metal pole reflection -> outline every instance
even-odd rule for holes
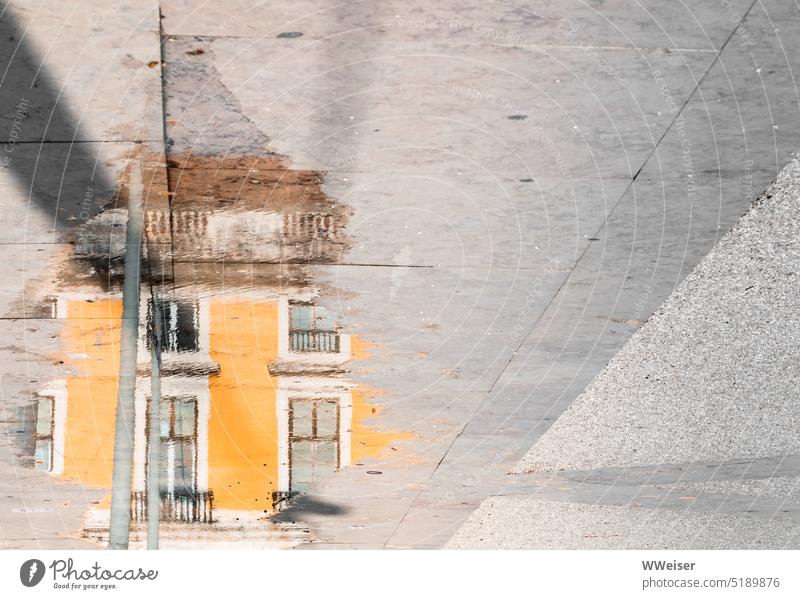
[[[123,309],[121,327],[119,381],[116,417],[109,542],[110,549],[128,549],[131,512],[131,484],[134,447],[134,420],[138,330],[142,233],[143,229],[142,160],[131,168],[129,183],[128,206],[128,216],[124,270],[123,299]]]
[[[147,549],[159,549],[160,504],[160,406],[161,394],[160,381],[161,347],[160,343],[162,326],[160,307],[155,297],[152,297],[151,308],[151,390],[148,447],[147,496],[147,519],[148,523],[147,536]]]

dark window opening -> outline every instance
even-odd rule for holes
[[[158,298],[149,300],[148,305],[147,323],[153,321],[155,311],[153,306],[158,305],[161,318],[159,341],[162,351],[169,352],[190,352],[199,350],[199,306],[197,302]],[[150,348],[150,336],[149,333],[147,347]]]

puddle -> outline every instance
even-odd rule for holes
[[[350,362],[365,355],[366,343],[353,331],[342,329],[339,318],[319,302],[326,290],[314,281],[314,265],[336,263],[348,248],[347,227],[349,209],[323,194],[321,173],[288,169],[281,157],[252,158],[247,156],[199,157],[187,155],[170,156],[165,165],[159,156],[145,157],[145,185],[150,185],[145,216],[146,254],[141,293],[132,503],[132,547],[142,546],[146,524],[150,366],[147,327],[157,306],[163,316],[160,424],[161,547],[240,545],[251,547],[290,546],[309,539],[313,533],[303,523],[272,520],[273,516],[306,495],[308,504],[325,501],[307,496],[339,470],[379,455],[404,434],[376,430],[380,411],[370,400],[377,392],[349,381]],[[57,334],[63,375],[38,387],[34,402],[16,422],[24,466],[95,488],[111,490],[122,304],[120,282],[126,215],[124,196],[108,210],[85,223],[71,256],[63,256],[58,288],[47,290],[43,313],[50,313],[61,325]],[[107,542],[110,494],[87,509],[82,535],[100,543]]]

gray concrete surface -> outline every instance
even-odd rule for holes
[[[800,164],[794,160],[749,211],[696,268],[537,443],[520,465],[521,471],[578,470],[648,464],[749,459],[798,453],[800,448],[794,426],[800,408],[796,396],[797,366],[794,353],[800,331],[796,315],[798,310],[796,270],[800,264]]]
[[[757,497],[769,497],[790,500],[796,504],[800,495],[800,480],[796,477],[771,477],[763,479],[727,480],[710,481],[703,483],[680,485],[679,488],[687,492],[698,492]]]
[[[487,499],[450,542],[453,547],[570,547],[649,548],[660,547],[711,548],[797,548],[797,497],[796,456],[798,451],[795,427],[797,416],[795,348],[798,338],[796,287],[800,214],[800,162],[793,160],[750,209],[531,449],[516,468],[530,494]],[[557,520],[555,528],[542,527],[542,521]]]
[[[480,508],[445,546],[451,549],[515,549],[524,548],[547,549],[633,549],[642,550],[689,549],[784,549],[797,547],[800,525],[797,521],[779,518],[763,521],[724,514],[670,511],[617,506],[602,506],[562,502],[542,502],[527,496],[505,496],[487,499]]]
[[[24,416],[42,387],[70,372],[58,340],[65,321],[55,319],[49,298],[63,283],[65,264],[80,264],[75,270],[88,280],[92,270],[73,256],[78,230],[92,217],[120,202],[121,174],[128,160],[150,144],[163,144],[161,102],[159,34],[157,6],[150,3],[122,3],[112,6],[97,1],[62,4],[23,1],[4,3],[0,11],[2,74],[0,85],[3,142],[0,173],[0,200],[3,223],[0,239],[0,313],[2,380],[0,391],[0,419],[3,425],[0,441],[0,470],[3,482],[0,504],[0,548],[96,548],[78,535],[87,510],[102,499],[102,490],[32,470],[30,452],[24,450]]]
[[[343,329],[370,342],[369,354],[349,367],[348,377],[376,390],[375,429],[410,433],[381,454],[342,470],[316,487],[313,496],[337,508],[321,512],[285,511],[281,517],[302,519],[311,529],[312,547],[441,547],[485,497],[530,486],[507,473],[739,217],[795,151],[800,122],[793,74],[797,66],[800,14],[791,2],[739,0],[688,4],[655,2],[366,2],[183,2],[106,3],[90,0],[55,9],[40,1],[18,0],[3,13],[2,51],[14,68],[0,85],[8,139],[23,90],[38,90],[26,107],[19,140],[0,174],[3,212],[3,327],[15,341],[2,349],[4,418],[14,425],[14,409],[27,403],[39,384],[64,372],[55,340],[63,324],[46,313],[46,295],[65,281],[44,274],[61,273],[85,218],[81,199],[91,189],[91,216],[122,203],[115,194],[128,158],[166,146],[169,163],[154,165],[152,202],[170,191],[181,201],[236,203],[236,183],[252,182],[252,161],[282,159],[292,168],[320,172],[322,192],[347,211],[347,248],[334,258],[307,260],[302,274],[323,290],[320,301],[335,313]],[[236,286],[254,291],[271,278],[246,243],[217,265],[185,248],[172,276],[175,287],[209,297]],[[197,169],[178,167],[189,153],[206,160],[246,156],[236,169],[224,170],[229,188],[214,180],[214,162]],[[5,438],[2,457],[10,465],[15,451]],[[37,537],[31,531],[12,534],[20,541]],[[32,472],[40,482],[43,494],[51,479]]]
[[[748,459],[800,453],[800,446],[794,425],[800,410],[796,395],[797,367],[794,352],[799,336],[796,274],[800,260],[800,163],[793,161],[750,210],[696,268],[537,443],[520,465],[520,471],[581,470],[649,464]]]

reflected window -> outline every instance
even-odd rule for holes
[[[199,304],[193,301],[179,300],[174,300],[163,298],[158,298],[148,301],[148,322],[151,322],[155,312],[154,307],[157,303],[162,320],[160,340],[162,351],[169,352],[190,352],[199,350]],[[150,338],[148,334],[148,349],[150,346]]]
[[[289,343],[290,351],[299,353],[316,352],[340,352],[340,340],[334,317],[327,308],[306,304],[294,304],[289,307],[290,318]]]
[[[290,492],[308,492],[312,484],[325,478],[339,468],[339,413],[338,402],[334,399],[289,399],[289,455],[290,465],[289,488]]]
[[[53,463],[53,444],[54,414],[54,400],[51,398],[40,398],[37,403],[35,438],[34,463],[34,469],[36,470],[48,472],[52,471]]]
[[[160,492],[182,496],[193,496],[196,491],[197,429],[197,400],[193,397],[165,397],[161,399],[159,423],[160,433]]]
[[[159,408],[159,417],[158,422],[160,442],[159,453],[159,478],[160,516],[161,520],[171,522],[213,522],[212,509],[213,493],[209,490],[199,490],[197,478],[198,449],[197,444],[198,408],[197,398],[193,396],[167,396],[162,398]],[[136,520],[140,521],[147,518],[146,496],[147,490],[135,492],[133,513]],[[151,405],[149,397],[146,418],[149,425]],[[145,471],[149,471],[146,460]],[[147,451],[147,461],[151,457]],[[151,485],[148,479],[147,486]]]

